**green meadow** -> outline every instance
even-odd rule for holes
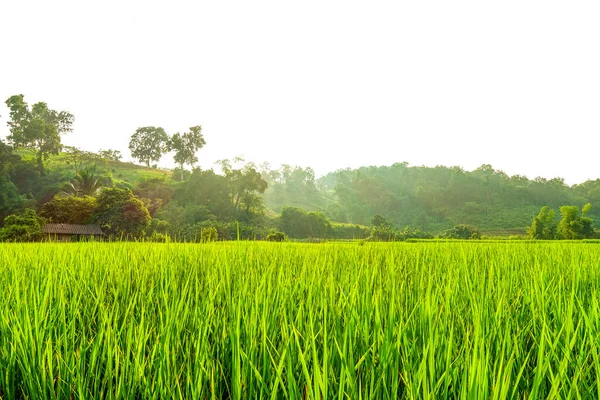
[[[293,243],[229,242],[202,244],[90,243],[56,244],[0,244],[0,397],[6,399],[140,399],[144,398],[179,399],[397,399],[600,398],[600,245],[592,243],[546,242],[529,243],[457,242],[297,244]]]

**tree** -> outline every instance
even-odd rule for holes
[[[275,242],[282,242],[287,241],[287,235],[283,232],[272,229],[269,233],[266,238],[266,241]]]
[[[563,239],[572,240],[588,238],[594,234],[593,222],[591,218],[584,216],[591,210],[591,204],[587,203],[583,208],[583,212],[581,214],[578,206],[560,206],[561,220],[558,225],[558,233]]]
[[[268,184],[255,169],[251,168],[228,170],[225,175],[229,182],[230,193],[233,206],[233,214],[236,214],[240,205],[244,205],[246,214],[248,214],[253,210],[260,208],[262,205],[262,198],[258,195],[264,193],[267,188]]]
[[[61,140],[60,135],[72,131],[72,126],[74,119],[73,115],[65,111],[57,111],[49,109],[46,103],[40,102],[36,103],[30,108],[28,104],[24,101],[24,94],[11,96],[5,103],[10,110],[10,116],[11,120],[7,123],[10,129],[9,141],[16,147],[21,147],[34,150],[37,154],[37,163],[40,174],[44,174],[44,167],[43,162],[50,154],[57,154],[61,149]]]
[[[279,229],[285,233],[290,237],[295,238],[311,238],[315,237],[322,238],[331,237],[333,231],[331,223],[327,217],[322,212],[309,212],[297,207],[283,207],[279,222]]]
[[[205,243],[208,242],[213,242],[218,240],[218,232],[216,228],[214,227],[207,227],[201,229],[201,233],[200,238],[201,242]]]
[[[73,181],[68,184],[68,187],[65,193],[76,196],[91,196],[96,194],[103,185],[102,179],[96,173],[96,166],[79,170]]]
[[[371,224],[372,226],[370,239],[376,241],[388,242],[389,241],[395,241],[397,237],[396,232],[391,223],[384,217],[382,215],[376,214],[371,219]]]
[[[534,239],[549,240],[554,239],[556,235],[556,231],[555,212],[547,206],[544,206],[540,211],[537,217],[534,218],[531,226],[528,230],[528,234],[530,238]]]
[[[135,196],[129,189],[114,188],[104,188],[100,193],[97,199],[97,210],[93,220],[100,224],[107,233],[109,234],[127,237],[136,237],[140,235],[148,225],[150,220],[150,215],[147,209],[141,200]]]
[[[129,148],[133,157],[144,163],[149,167],[151,161],[158,162],[168,148],[169,138],[164,129],[160,127],[147,126],[149,127],[142,127],[137,129],[130,139]]]
[[[69,196],[67,197],[56,197],[42,206],[40,215],[47,220],[53,223],[82,224],[87,224],[91,223],[97,207],[97,200],[93,197],[88,196],[78,197]]]
[[[443,234],[442,237],[450,239],[464,239],[462,240],[471,239],[480,239],[481,235],[479,230],[480,229],[474,226],[465,224],[459,224],[450,229],[446,230]]]
[[[42,236],[42,228],[43,221],[32,209],[28,209],[21,215],[10,215],[5,218],[3,227],[0,231],[0,241],[7,242],[28,242],[41,240]]]
[[[17,187],[12,181],[8,170],[10,166],[20,161],[21,157],[18,155],[13,153],[12,148],[6,144],[0,139],[0,220],[3,220],[4,217],[23,205],[24,201],[24,196],[20,195]]]
[[[109,149],[105,150],[104,149],[100,149],[98,153],[98,155],[102,158],[112,161],[120,161],[122,157],[121,151]]]
[[[201,126],[190,127],[189,131],[182,134],[177,133],[173,135],[169,141],[168,149],[175,152],[174,159],[175,162],[180,165],[181,173],[181,181],[183,181],[183,169],[185,164],[191,165],[192,169],[194,165],[198,160],[196,155],[197,151],[204,147],[206,143],[201,131]]]
[[[3,142],[0,138],[0,173],[4,172],[5,168],[10,164],[20,161],[21,157],[13,152],[12,147]]]
[[[390,227],[391,225],[387,220],[386,218],[381,215],[377,214],[372,217],[371,221],[371,225],[374,227]]]
[[[187,207],[201,205],[207,207],[212,215],[220,219],[227,219],[233,216],[229,188],[229,182],[227,178],[221,175],[217,174],[212,170],[202,170],[198,169],[194,169],[189,179],[178,192],[177,199],[180,204]]]

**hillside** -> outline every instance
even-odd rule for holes
[[[270,185],[265,195],[265,204],[277,211],[288,205],[323,212],[336,221],[368,225],[372,216],[376,214],[383,215],[399,227],[407,226],[433,232],[438,232],[460,223],[472,224],[493,235],[506,235],[523,234],[543,206],[550,206],[559,216],[559,207],[566,205],[582,206],[591,202],[593,206],[589,216],[600,224],[600,180],[590,181],[578,185],[568,186],[561,178],[547,179],[541,178],[529,179],[521,175],[510,176],[486,164],[473,171],[466,171],[459,167],[438,166],[434,167],[410,166],[406,163],[397,163],[390,166],[373,166],[335,171],[316,180],[310,168],[292,168],[285,166],[276,171],[263,171]]]
[[[34,153],[24,150],[5,152],[0,161],[0,218],[28,207],[38,211],[58,194],[69,192],[72,183],[83,173],[98,181],[98,187],[114,187],[129,190],[143,202],[152,219],[145,234],[157,232],[175,237],[195,238],[204,227],[216,227],[223,237],[234,238],[239,234],[248,238],[265,237],[271,229],[290,229],[301,222],[281,222],[278,217],[286,207],[305,209],[287,214],[305,220],[303,229],[287,232],[296,238],[330,235],[339,238],[364,237],[374,215],[382,215],[400,230],[406,227],[436,234],[458,224],[476,225],[485,234],[496,236],[522,235],[543,206],[551,207],[559,218],[559,208],[564,205],[582,206],[591,202],[592,208],[588,214],[594,221],[596,226],[600,225],[600,207],[593,207],[600,204],[600,179],[569,187],[562,179],[531,179],[521,176],[510,176],[487,165],[470,172],[458,167],[411,167],[406,163],[341,170],[316,178],[313,169],[285,165],[275,170],[249,163],[226,169],[224,175],[198,169],[191,172],[185,171],[183,183],[178,173],[102,157],[97,154],[72,149],[44,160],[44,173],[40,174]]]
[[[318,181],[322,191],[333,193],[336,203],[332,204],[331,216],[339,220],[356,223],[367,223],[373,214],[382,214],[400,226],[410,226],[431,231],[439,231],[460,223],[472,224],[489,231],[511,230],[522,233],[543,206],[549,206],[558,213],[559,207],[566,205],[582,206],[588,203],[593,205],[590,215],[596,222],[600,222],[600,180],[589,181],[579,185],[567,186],[561,178],[550,179],[538,178],[532,180],[520,175],[509,176],[502,171],[495,170],[489,165],[484,165],[473,171],[466,171],[459,167],[409,167],[407,163],[397,163],[391,166],[365,167],[354,170],[342,170],[327,175]]]

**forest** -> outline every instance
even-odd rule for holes
[[[600,213],[594,206],[600,202],[600,178],[570,186],[561,179],[528,178],[520,175],[509,176],[487,164],[469,172],[458,166],[414,166],[402,161],[389,166],[367,166],[356,169],[341,169],[317,178],[312,168],[288,165],[273,167],[267,162],[258,165],[239,157],[218,162],[212,170],[196,167],[201,149],[207,145],[200,125],[190,127],[188,132],[169,134],[161,127],[141,127],[132,133],[129,144],[131,156],[142,165],[121,161],[122,155],[118,150],[106,149],[90,152],[63,145],[62,137],[72,131],[74,116],[68,112],[51,110],[46,103],[26,104],[23,94],[8,98],[10,135],[0,143],[0,240],[40,240],[39,228],[44,222],[100,225],[108,236],[138,240],[181,241],[252,239],[365,239],[396,240],[410,238],[453,237],[457,235],[462,238],[511,236],[550,239],[576,239],[597,237],[593,222],[600,220]],[[156,164],[164,157],[172,157],[178,167],[171,170],[159,169]]]

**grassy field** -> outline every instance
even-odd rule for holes
[[[220,398],[370,399],[399,398],[600,398],[600,245],[589,243],[512,243],[288,244],[232,242],[202,245],[180,244],[0,244],[0,396],[7,399],[174,398],[199,399]]]

